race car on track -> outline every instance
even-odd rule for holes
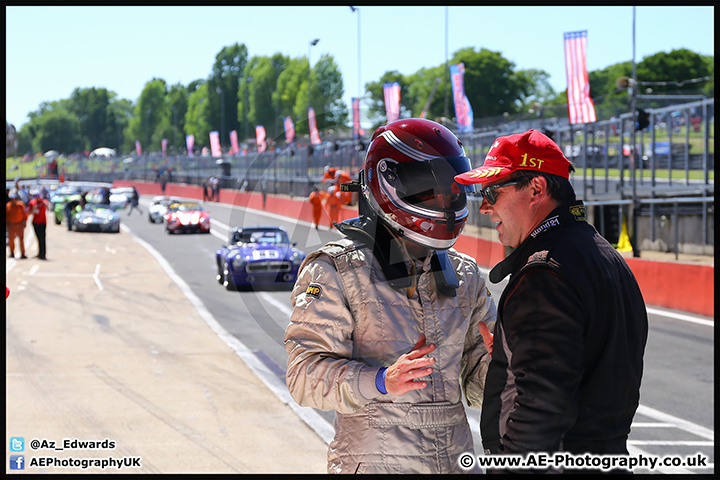
[[[95,203],[87,203],[81,211],[74,214],[72,218],[72,230],[76,231],[95,232],[104,232],[119,233],[120,229],[120,215],[107,205]]]
[[[111,207],[115,210],[119,210],[127,208],[130,205],[133,193],[133,187],[116,187],[110,189],[109,199]]]
[[[297,278],[299,268],[306,255],[303,251],[295,248],[296,243],[291,243],[285,229],[281,227],[269,226],[257,226],[253,227],[236,227],[229,233],[229,242],[216,251],[216,260],[218,272],[217,277],[218,282],[228,290],[234,290],[259,285],[285,285],[291,287]]]
[[[164,216],[165,230],[165,234],[186,232],[203,233],[210,234],[210,216],[208,212],[204,210],[202,206],[195,202],[183,202],[179,203],[174,203],[169,206]]]
[[[168,196],[154,196],[148,209],[148,221],[151,223],[162,223],[164,215],[167,211],[169,206],[174,203],[181,203],[181,200]]]

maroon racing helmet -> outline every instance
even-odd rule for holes
[[[431,120],[412,118],[399,120],[380,127],[374,133],[368,148],[364,168],[362,193],[375,214],[396,233],[415,243],[432,249],[441,250],[452,247],[465,226],[468,216],[466,191],[474,191],[473,185],[463,185],[456,182],[454,177],[471,169],[471,165],[460,140],[447,128]]]

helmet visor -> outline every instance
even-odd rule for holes
[[[444,157],[420,162],[400,163],[386,158],[387,170],[379,172],[384,178],[396,191],[398,197],[409,204],[436,211],[446,212],[462,210],[466,205],[467,200],[466,193],[475,191],[474,185],[462,185],[455,181],[454,177],[471,169],[470,160],[464,156]]]

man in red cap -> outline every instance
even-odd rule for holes
[[[489,278],[494,284],[511,275],[499,302],[492,359],[487,376],[481,419],[481,436],[487,454],[516,454],[563,451],[575,454],[628,454],[627,439],[638,404],[648,326],[646,307],[636,280],[623,258],[585,219],[583,203],[577,200],[568,176],[575,168],[552,140],[538,131],[530,131],[498,138],[489,149],[483,166],[456,176],[456,181],[463,184],[482,184],[480,213],[489,215],[498,232],[500,242],[516,249],[492,269]]]

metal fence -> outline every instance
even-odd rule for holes
[[[487,151],[498,136],[521,132],[531,128],[549,133],[577,168],[571,179],[579,197],[602,216],[619,208],[621,215],[608,215],[613,219],[610,225],[602,219],[591,218],[601,232],[607,228],[610,241],[620,231],[622,219],[636,214],[648,224],[635,225],[634,235],[644,248],[714,254],[714,98],[678,105],[647,109],[649,126],[636,134],[636,146],[630,145],[632,122],[631,113],[578,127],[556,119],[523,119],[506,123],[485,131],[459,135],[474,167],[482,165]],[[324,166],[332,166],[355,175],[363,163],[365,146],[362,141],[334,140],[317,145],[299,144],[269,152],[213,158],[208,156],[184,156],[164,157],[154,153],[110,161],[97,172],[85,171],[83,180],[108,181],[119,178],[159,182],[162,175],[166,175],[168,181],[200,185],[211,176],[219,177],[221,188],[307,197],[314,186],[321,182]],[[676,236],[658,242],[658,218],[672,218]],[[480,214],[472,220],[480,227],[491,227],[488,217]],[[689,228],[693,237],[683,242],[682,237]],[[696,223],[700,217],[700,227],[689,227]],[[637,158],[637,165],[632,165],[632,158]]]

